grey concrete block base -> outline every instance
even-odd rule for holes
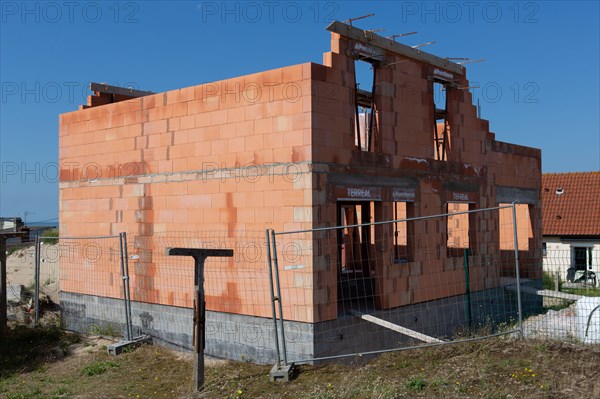
[[[276,349],[274,343],[272,319],[208,311],[206,315],[206,354],[213,357],[264,364],[274,364],[276,360]],[[117,299],[65,292],[61,292],[61,321],[64,328],[75,331],[97,334],[123,336],[125,327],[124,301]],[[192,341],[193,319],[192,309],[131,301],[131,308],[134,336],[149,335],[158,344],[180,350],[189,351],[193,349]]]
[[[337,319],[318,323],[284,322],[287,357],[289,363],[311,363],[314,358],[357,354],[362,352],[377,351],[408,346],[421,343],[409,337],[351,315],[341,312]],[[206,311],[206,354],[214,357],[263,364],[275,364],[277,360],[272,319],[244,315]],[[461,295],[388,310],[372,310],[367,313],[395,324],[441,339],[465,338],[469,331],[466,322],[465,295]],[[192,351],[192,309],[133,301],[131,305],[134,336],[149,335],[158,344],[186,351]],[[76,331],[123,336],[125,318],[123,300],[61,292],[61,319],[64,328]],[[471,331],[482,336],[516,324],[517,320],[516,293],[500,287],[471,293]],[[541,297],[522,293],[523,314],[538,313],[542,306]]]
[[[289,381],[294,378],[295,370],[295,366],[293,363],[286,365],[279,365],[275,364],[272,368],[269,375],[271,381]]]

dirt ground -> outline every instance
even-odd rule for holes
[[[290,382],[271,382],[268,378],[270,367],[230,361],[213,361],[207,363],[205,389],[200,393],[191,393],[192,356],[155,346],[146,345],[117,357],[106,355],[106,346],[114,341],[105,338],[72,334],[54,328],[30,329],[21,327],[12,331],[0,345],[0,398],[12,399],[23,398],[331,398],[578,398],[600,398],[600,346],[540,340],[495,339],[385,354],[365,363],[358,357],[351,365],[299,366],[296,378]]]
[[[32,328],[13,326],[7,337],[0,338],[0,399],[83,398],[389,398],[600,398],[600,345],[584,345],[571,340],[560,342],[549,339],[496,339],[385,354],[367,363],[356,357],[351,365],[299,366],[297,379],[287,383],[271,382],[268,377],[271,367],[219,360],[207,360],[205,390],[195,394],[191,391],[192,358],[190,354],[172,351],[158,346],[144,346],[115,358],[105,352],[114,339],[68,333],[54,327]],[[34,247],[28,247],[12,253],[8,259],[8,284],[20,284],[31,290],[33,285]],[[58,258],[49,246],[44,248],[41,266],[40,291],[58,303]],[[547,325],[554,331],[557,325],[554,321],[570,315],[573,308],[567,304],[563,309],[543,315],[544,320],[531,319],[532,326]],[[13,310],[19,307],[24,313],[27,307],[13,305]],[[57,324],[50,321],[41,325]]]

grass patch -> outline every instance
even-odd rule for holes
[[[551,310],[555,311],[559,311],[567,308],[572,305],[574,301],[563,299],[557,298],[543,297],[543,314],[544,314]]]
[[[96,324],[90,325],[88,329],[88,333],[94,335],[106,336],[111,337],[119,337],[122,333],[119,325],[115,323],[110,323],[106,322],[108,323]]]
[[[426,380],[422,377],[413,377],[411,378],[410,378],[406,385],[410,390],[419,391],[423,390],[426,386]]]
[[[8,330],[6,336],[0,339],[0,378],[4,378],[18,372],[26,372],[35,370],[42,365],[54,361],[58,360],[66,355],[68,346],[81,338],[75,334],[69,334],[56,327],[51,326],[47,327],[31,328],[19,326]]]
[[[568,308],[571,304],[572,302],[567,300],[563,300],[561,301],[551,305],[545,305],[543,309],[545,311],[542,313],[547,313],[548,310],[559,311]]]
[[[10,332],[11,336],[10,344],[2,345],[3,351],[0,356],[2,362],[0,380],[0,398],[90,398],[174,398],[190,396],[192,370],[191,357],[186,357],[166,349],[143,345],[136,350],[117,357],[107,355],[103,338],[83,336],[74,336],[56,329],[30,329]],[[10,365],[11,372],[6,372],[5,362],[11,359],[14,364]],[[22,357],[21,352],[28,352],[28,360],[13,360]],[[31,362],[33,354],[37,354],[36,360]],[[44,345],[49,349],[44,351]]]
[[[19,368],[0,377],[0,398],[9,398],[281,398],[517,398],[571,398],[600,397],[600,371],[597,366],[600,361],[600,345],[582,345],[545,340],[515,340],[503,338],[383,354],[367,362],[359,358],[348,359],[346,365],[334,364],[315,366],[301,365],[297,379],[287,383],[271,382],[268,377],[271,365],[255,365],[245,362],[207,362],[205,374],[205,388],[199,395],[191,392],[192,357],[158,347],[144,345],[131,352],[115,358],[106,354],[99,339],[84,336],[77,350],[69,350],[67,355],[24,369]],[[38,343],[47,342],[49,347],[58,347],[57,342],[64,342],[64,333],[53,330],[31,329],[30,333],[20,332],[19,339],[13,338],[11,350],[3,352],[0,359],[20,354],[17,342]],[[84,345],[88,340],[96,345]],[[574,377],[582,383],[573,383]]]
[[[82,371],[83,375],[92,376],[102,374],[109,370],[109,369],[116,368],[120,367],[120,364],[113,361],[97,361],[91,364],[84,367]]]
[[[577,295],[592,297],[600,297],[600,289],[592,288],[594,287],[591,287],[587,288],[564,288],[560,291],[567,293]]]

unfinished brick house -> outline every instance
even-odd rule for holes
[[[541,151],[496,140],[487,121],[477,117],[464,66],[337,21],[327,28],[331,33],[331,51],[324,53],[323,64],[307,63],[156,94],[97,86],[86,107],[60,116],[60,227],[62,236],[112,235],[125,230],[135,241],[135,253],[142,254],[131,270],[135,320],[150,313],[155,326],[144,325],[147,332],[190,347],[191,315],[190,282],[166,283],[160,278],[168,263],[161,243],[143,244],[183,229],[225,231],[233,237],[240,231],[284,231],[442,214],[452,211],[480,209],[518,201],[524,229],[518,247],[523,251],[522,276],[534,282],[541,280]],[[380,260],[360,267],[371,283],[376,309],[392,309],[415,306],[464,293],[463,270],[452,266],[455,258],[462,266],[462,252],[453,253],[453,247],[501,247],[498,216],[473,214],[460,219],[477,233],[456,234],[436,220],[408,226],[402,242],[385,250]],[[358,262],[351,247],[365,245],[346,234],[330,250],[315,241],[305,247],[314,249],[298,268],[288,268],[282,259],[284,318],[307,338],[310,344],[292,349],[309,357],[336,350],[319,343],[318,326],[334,322],[340,316],[339,297],[344,288],[340,270]],[[226,260],[213,266],[227,270],[228,281],[207,281],[207,309],[212,322],[266,325],[272,314],[269,301],[256,301],[255,292],[268,292],[268,280],[256,282],[252,292],[242,289],[248,270],[265,270],[265,258],[244,267]],[[84,305],[101,296],[104,307],[117,302],[119,281],[100,283],[85,289],[74,272],[61,274],[62,306],[81,310],[70,314],[67,323],[77,324],[74,318],[87,318]],[[206,350],[218,356],[238,357],[226,338],[212,348],[210,333]],[[356,70],[365,62],[373,75],[372,88],[357,87]],[[432,274],[439,280],[458,282],[441,290],[430,289]],[[490,274],[489,282],[470,287],[475,291],[497,287],[501,282]],[[181,328],[168,324],[165,313],[186,319]],[[376,227],[374,241],[398,233]],[[435,104],[436,86],[445,91],[445,104]],[[270,361],[267,355],[256,355],[255,361]],[[253,346],[240,339],[234,345]],[[481,267],[472,273],[489,273]]]

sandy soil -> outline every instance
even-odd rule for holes
[[[7,285],[23,285],[29,291],[33,292],[34,284],[35,250],[33,244],[31,246],[18,250],[11,254],[7,259]],[[53,303],[59,303],[59,265],[58,246],[42,244],[42,256],[40,264],[40,292],[48,297]]]

